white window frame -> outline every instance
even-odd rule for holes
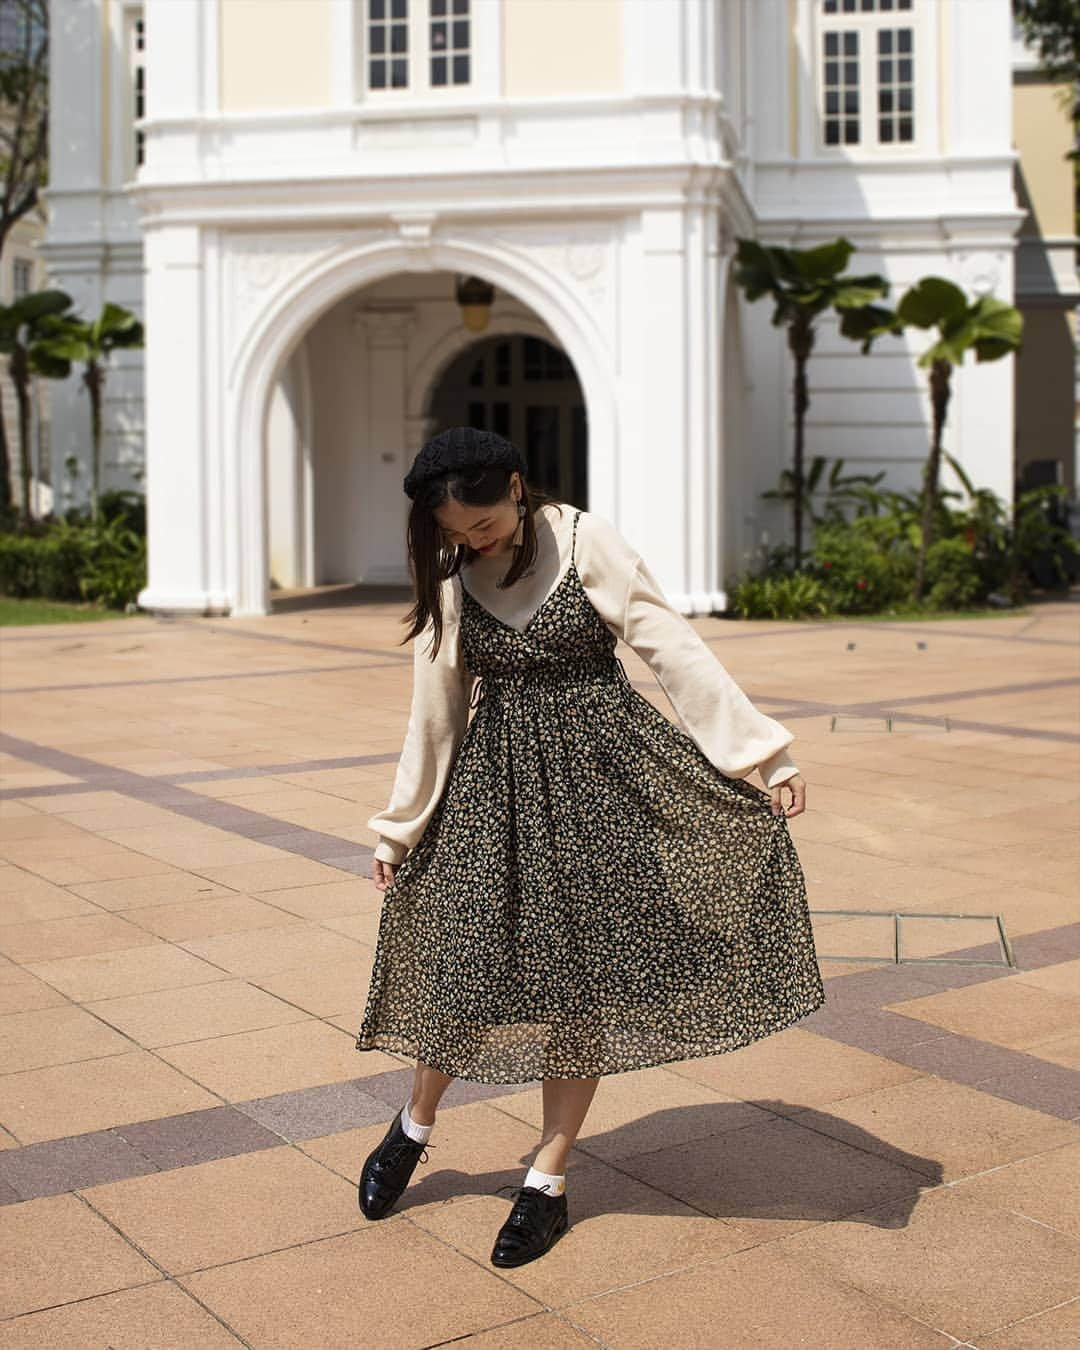
[[[17,254],[13,257],[11,277],[11,297],[13,301],[17,301],[25,296],[34,292],[35,286],[35,274],[34,259],[26,256]],[[19,282],[20,274],[25,277],[25,289],[20,290]]]
[[[392,105],[397,102],[428,101],[464,102],[497,96],[499,91],[500,9],[501,0],[470,0],[468,20],[470,24],[470,81],[465,84],[432,85],[430,81],[430,27],[432,18],[429,0],[408,0],[408,84],[398,88],[370,88],[368,82],[368,0],[351,0],[350,11],[353,33],[354,102],[379,106]],[[454,16],[451,12],[446,19],[452,24]]]
[[[815,125],[812,140],[814,151],[818,156],[848,158],[866,155],[891,158],[925,154],[933,147],[931,130],[933,72],[934,66],[925,0],[912,0],[912,9],[845,13],[826,14],[823,0],[814,0],[814,21],[811,32],[812,60],[808,63],[813,75]],[[913,96],[914,138],[910,141],[879,141],[878,33],[883,29],[894,30],[907,27],[913,31]],[[859,33],[859,105],[860,139],[853,143],[828,144],[825,138],[825,34],[853,32]]]
[[[108,178],[111,188],[121,188],[134,179],[137,173],[136,152],[134,65],[135,24],[146,19],[144,0],[111,0],[108,6],[113,72],[110,82],[109,135],[109,169]],[[147,56],[144,27],[144,49],[141,54],[144,73],[144,103]]]

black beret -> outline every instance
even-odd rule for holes
[[[516,445],[495,433],[467,427],[453,427],[440,433],[425,443],[417,454],[409,471],[404,480],[404,492],[414,500],[424,483],[456,470],[499,466],[526,474],[527,468],[524,454]]]

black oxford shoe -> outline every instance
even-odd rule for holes
[[[503,1267],[516,1267],[543,1255],[568,1228],[567,1198],[565,1192],[555,1196],[548,1195],[546,1182],[542,1188],[523,1186],[514,1191],[515,1202],[510,1214],[497,1235],[490,1259],[493,1265]]]
[[[426,1149],[430,1146],[411,1139],[402,1129],[400,1111],[394,1118],[384,1138],[365,1160],[358,1186],[358,1199],[361,1210],[368,1219],[378,1219],[385,1216],[406,1188],[418,1161],[427,1159]]]

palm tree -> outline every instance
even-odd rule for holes
[[[59,290],[45,290],[24,296],[9,306],[0,306],[0,352],[9,356],[9,373],[17,396],[21,489],[21,519],[25,525],[31,518],[30,489],[32,474],[31,443],[31,381],[35,374],[56,378],[67,377],[71,363],[60,354],[48,351],[44,344],[45,335],[72,304],[71,297]],[[0,430],[5,460],[7,445],[6,431]]]
[[[888,292],[889,284],[881,275],[843,276],[843,271],[855,250],[851,241],[841,238],[811,249],[797,249],[763,245],[751,239],[738,239],[733,278],[751,302],[767,294],[774,301],[772,324],[786,328],[789,348],[794,362],[794,444],[791,497],[793,509],[796,569],[801,565],[803,509],[805,490],[804,460],[805,420],[810,402],[806,367],[814,347],[816,323],[829,308],[842,314],[863,309]]]
[[[75,316],[61,315],[52,323],[50,333],[41,346],[53,358],[84,363],[82,379],[90,398],[92,447],[91,486],[91,519],[98,520],[101,479],[102,417],[103,397],[109,358],[115,350],[141,348],[144,342],[144,326],[134,314],[120,306],[107,302],[96,320],[87,322]]]
[[[981,296],[970,304],[961,288],[946,279],[931,276],[923,278],[903,294],[895,312],[873,305],[860,314],[844,315],[841,327],[847,336],[862,339],[865,353],[878,335],[899,333],[907,326],[937,330],[937,340],[919,357],[918,366],[928,370],[932,412],[931,446],[923,472],[922,519],[913,598],[920,600],[923,591],[926,560],[937,514],[943,436],[951,394],[953,370],[971,350],[978,362],[991,361],[1016,352],[1021,344],[1023,320],[1017,308],[993,297]]]

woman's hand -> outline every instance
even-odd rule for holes
[[[778,815],[783,814],[788,818],[802,813],[805,809],[806,782],[800,774],[796,774],[775,787],[769,789],[773,813]],[[789,791],[791,795],[790,805],[785,806],[783,795],[785,791]]]
[[[375,859],[373,865],[373,879],[377,888],[381,891],[385,891],[393,882],[397,866],[379,859]]]

